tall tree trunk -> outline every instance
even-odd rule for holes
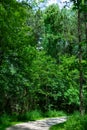
[[[83,114],[83,91],[82,93],[83,89],[83,77],[82,64],[82,49],[81,40],[82,42],[81,36],[82,32],[81,34],[81,14],[79,10],[78,11],[78,36],[79,50],[79,86],[80,84],[79,92],[80,106],[80,112],[82,116]]]
[[[86,59],[87,57],[87,12],[85,12],[85,29],[86,41],[85,39],[86,45]]]

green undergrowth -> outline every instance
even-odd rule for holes
[[[1,115],[0,118],[0,130],[6,130],[7,127],[20,123],[22,122],[20,121],[18,121],[16,116],[15,115],[11,116],[5,113],[6,114]]]
[[[41,111],[37,110],[33,110],[33,111],[26,112],[26,113],[18,116],[18,120],[25,121],[34,121],[40,119],[44,118],[43,117],[43,115]]]
[[[74,114],[68,117],[68,121],[67,119],[66,123],[58,124],[51,127],[50,130],[87,130],[87,115],[81,116],[79,113],[77,114],[78,113]]]
[[[12,121],[7,124],[3,123],[5,124],[0,124],[0,130],[6,130],[6,128],[16,124],[21,123],[21,122],[16,121],[18,122],[13,121],[15,122]]]
[[[45,115],[47,117],[57,117],[66,116],[66,114],[62,111],[50,110],[46,112]]]
[[[49,110],[45,112],[44,113],[39,110],[32,110],[34,111],[30,111],[18,116],[18,120],[21,121],[33,121],[45,118],[58,117],[62,116],[66,116],[66,115],[63,111]]]
[[[65,130],[64,127],[65,123],[61,123],[56,125],[55,125],[50,128],[50,130]]]

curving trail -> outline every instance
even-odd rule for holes
[[[41,120],[33,121],[25,123],[18,124],[14,126],[8,128],[5,130],[49,130],[49,129],[51,126],[56,124],[65,122],[67,120],[66,117],[60,117],[56,118],[48,118]]]

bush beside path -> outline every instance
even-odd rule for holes
[[[47,118],[42,120],[32,121],[30,123],[30,121],[26,123],[23,123],[12,126],[6,129],[7,130],[49,130],[49,128],[53,125],[65,122],[67,119],[66,117],[57,117],[55,118]]]

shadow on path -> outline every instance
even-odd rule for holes
[[[66,121],[66,117],[62,117],[58,118],[49,118],[42,120],[33,121],[25,123],[18,124],[14,126],[8,128],[5,130],[49,130],[49,128],[53,125],[60,123],[62,123]]]

